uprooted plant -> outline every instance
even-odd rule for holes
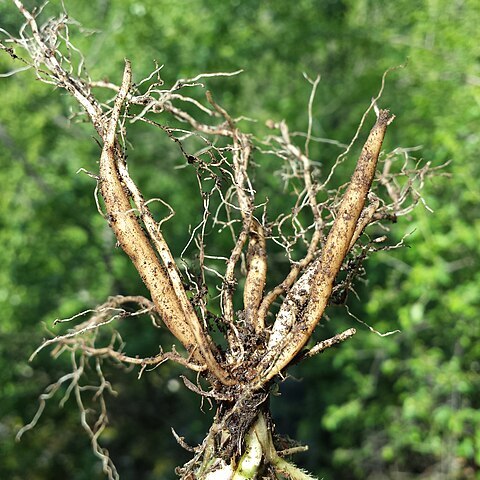
[[[197,385],[185,378],[185,386],[216,403],[216,415],[204,442],[192,449],[194,457],[177,472],[183,479],[312,478],[284,458],[301,448],[280,447],[272,435],[273,425],[269,412],[269,396],[274,382],[282,379],[287,367],[354,336],[353,327],[308,349],[306,345],[329,303],[351,289],[364,259],[377,250],[396,248],[385,244],[386,236],[371,238],[364,230],[374,223],[388,232],[387,224],[410,212],[421,198],[418,192],[431,169],[428,164],[420,168],[404,148],[380,156],[383,139],[394,117],[388,110],[376,108],[385,83],[366,111],[355,135],[328,172],[310,158],[312,104],[319,79],[311,80],[312,92],[309,104],[309,127],[303,147],[284,122],[268,123],[272,134],[261,140],[241,130],[238,122],[206,91],[203,102],[187,94],[190,89],[204,88],[200,81],[209,76],[231,76],[227,73],[207,74],[179,80],[168,89],[163,84],[158,67],[145,79],[132,83],[132,64],[126,59],[121,84],[92,80],[69,37],[70,19],[66,14],[39,25],[38,15],[27,10],[19,0],[13,0],[26,21],[17,38],[3,30],[2,49],[23,66],[18,70],[32,69],[39,80],[67,91],[81,106],[95,130],[102,148],[98,173],[86,172],[95,179],[97,206],[116,236],[119,245],[132,261],[150,293],[151,300],[140,296],[113,296],[102,305],[66,320],[87,319],[66,333],[47,340],[37,350],[54,345],[54,353],[70,352],[74,369],[45,390],[35,419],[21,431],[20,435],[36,423],[46,402],[64,383],[74,394],[82,415],[82,422],[109,478],[119,478],[108,452],[98,444],[108,419],[103,393],[111,388],[102,371],[104,359],[140,366],[141,370],[172,360],[197,373]],[[149,205],[158,198],[146,200],[129,173],[125,151],[128,124],[142,121],[170,138],[199,181],[204,214],[192,232],[187,249],[197,248],[196,263],[185,260],[180,266],[161,231],[164,219],[156,220]],[[119,318],[149,314],[154,326],[165,325],[184,348],[161,351],[147,358],[125,355],[123,341],[114,333],[109,342],[100,344],[101,332]],[[285,188],[295,188],[295,200],[290,211],[269,219],[268,201],[259,201],[251,176],[252,154],[260,165],[262,155],[276,156],[281,162]],[[335,189],[331,181],[338,165],[346,160],[371,110],[377,117],[364,145],[349,183]],[[94,424],[87,419],[83,402],[82,376],[86,364],[93,361],[100,383],[91,389],[100,400],[101,410]],[[269,280],[269,248],[274,243],[284,251],[291,270],[277,286]],[[211,232],[230,231],[233,240],[230,253],[208,250]],[[207,277],[218,279],[220,315],[213,315]],[[114,100],[102,103],[94,93],[104,88],[114,92]],[[225,336],[223,347],[208,332],[213,323]],[[239,284],[243,284],[243,297],[239,295]]]

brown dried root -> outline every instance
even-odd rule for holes
[[[249,242],[247,256],[247,274],[243,292],[245,321],[254,328],[257,333],[261,333],[264,329],[264,325],[259,318],[258,311],[262,298],[267,276],[267,259],[265,233],[262,225],[255,220],[252,225],[249,235]]]
[[[206,363],[211,373],[224,383],[229,383],[228,375],[220,366],[214,356],[210,344],[187,296],[171,253],[146,205],[139,205],[142,218],[152,241],[146,236],[130,203],[130,198],[134,185],[124,167],[125,161],[116,137],[116,129],[120,112],[131,85],[131,63],[126,59],[124,74],[121,87],[117,95],[104,140],[104,145],[100,161],[100,191],[104,200],[110,225],[116,236],[120,246],[130,258],[149,290],[158,312],[169,329],[181,342],[192,356],[201,364]],[[142,202],[142,196],[137,192],[132,196],[138,203]],[[163,262],[160,264],[159,255]],[[122,168],[123,175],[119,172]]]
[[[287,296],[276,318],[269,340],[267,353],[260,363],[258,369],[257,386],[263,385],[280,372],[290,362],[306,343],[322,316],[331,294],[334,281],[349,249],[372,182],[375,174],[376,166],[387,127],[395,118],[386,110],[380,110],[377,120],[366,141],[349,185],[344,195],[336,218],[327,238],[321,254],[314,268],[310,268],[297,282]]]

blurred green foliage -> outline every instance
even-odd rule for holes
[[[398,117],[389,132],[385,148],[422,146],[419,155],[436,167],[451,159],[444,174],[428,181],[423,198],[434,214],[422,206],[391,229],[392,244],[409,231],[408,248],[379,254],[368,261],[368,283],[356,286],[360,299],[349,298],[351,311],[381,332],[401,328],[402,334],[380,338],[358,324],[359,333],[352,340],[291,371],[303,381],[290,380],[281,385],[282,396],[272,401],[278,430],[310,445],[310,450],[298,462],[323,478],[376,479],[480,479],[480,324],[479,320],[480,196],[478,185],[480,141],[480,4],[474,0],[447,0],[376,2],[365,0],[230,1],[202,0],[94,0],[65,2],[70,15],[94,34],[74,34],[75,44],[84,52],[92,78],[120,79],[124,56],[132,59],[135,75],[141,78],[153,68],[153,59],[165,65],[161,76],[167,83],[202,72],[245,69],[241,76],[207,82],[217,100],[235,116],[245,115],[259,121],[247,127],[261,135],[266,119],[286,119],[293,130],[306,130],[309,86],[301,74],[323,75],[315,102],[314,135],[348,142],[371,97],[377,92],[383,70],[408,61],[407,67],[390,75],[381,105],[389,107]],[[105,300],[110,294],[145,294],[135,271],[114,245],[114,239],[94,207],[92,179],[75,173],[80,167],[95,171],[99,152],[90,126],[69,121],[72,99],[34,80],[33,74],[26,72],[0,80],[0,152],[0,264],[0,477],[11,479],[69,478],[74,480],[103,478],[98,460],[92,455],[73,400],[60,409],[53,399],[35,430],[26,433],[19,444],[14,441],[15,432],[34,415],[38,393],[70,369],[66,359],[53,360],[44,352],[31,364],[27,359],[56,317],[67,317]],[[165,365],[137,380],[137,372],[109,371],[109,378],[120,394],[110,399],[110,425],[105,442],[124,479],[174,479],[173,468],[188,457],[169,434],[171,425],[192,444],[201,440],[212,413],[201,414],[198,397],[171,382],[179,369]],[[173,167],[181,161],[176,150],[156,133],[132,128],[131,168],[143,189],[166,199],[178,212],[166,226],[167,237],[176,250],[186,243],[188,225],[196,222],[201,206],[190,200],[196,179]],[[168,344],[169,336],[137,323],[121,326],[129,350],[151,353],[161,341]],[[323,338],[355,324],[342,308],[333,308],[316,337]],[[0,25],[14,34],[22,22],[11,2],[0,2]],[[328,166],[338,153],[336,146],[312,146],[312,156]],[[16,67],[6,55],[0,55],[0,73]],[[47,7],[49,16],[59,12],[62,6],[55,0]],[[266,178],[265,187],[274,188],[279,181]],[[346,175],[354,159],[338,175]]]

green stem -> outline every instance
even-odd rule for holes
[[[270,459],[270,462],[274,467],[277,472],[287,475],[289,479],[294,480],[318,480],[317,478],[310,475],[293,464],[288,462],[276,454],[276,458]]]
[[[263,446],[259,438],[262,432],[259,431],[259,418],[250,430],[246,437],[246,449],[240,460],[236,471],[232,480],[250,480],[255,478],[262,460],[263,454]]]
[[[246,450],[240,460],[236,471],[232,480],[250,480],[255,479],[263,460],[267,463],[274,467],[277,473],[287,476],[291,480],[317,480],[315,477],[311,476],[293,464],[287,461],[278,455],[273,444],[273,440],[264,415],[260,412],[255,422],[252,426],[245,439],[246,445]]]

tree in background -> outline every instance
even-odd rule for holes
[[[385,133],[394,116],[376,106],[384,86],[364,114],[354,139],[326,174],[309,158],[312,116],[311,104],[320,78],[314,79],[309,112],[309,126],[303,150],[296,146],[285,122],[269,125],[278,132],[260,141],[241,131],[236,120],[206,92],[207,106],[183,91],[199,85],[201,78],[229,74],[202,74],[190,79],[180,79],[170,88],[164,88],[159,67],[139,83],[133,84],[131,63],[126,59],[122,84],[92,80],[85,67],[84,58],[70,40],[70,24],[67,14],[41,25],[19,0],[14,3],[27,21],[18,38],[8,37],[2,47],[12,58],[35,70],[38,80],[66,90],[80,104],[95,129],[102,149],[98,173],[84,172],[96,180],[95,198],[99,212],[108,222],[121,248],[127,253],[150,293],[151,300],[141,296],[115,296],[96,308],[55,323],[69,322],[91,313],[88,319],[66,333],[45,341],[32,357],[45,346],[55,345],[55,356],[69,351],[73,370],[50,385],[40,399],[40,407],[31,423],[20,430],[19,437],[37,423],[47,401],[66,383],[64,401],[73,393],[81,413],[82,423],[109,479],[119,475],[107,451],[98,442],[109,421],[104,393],[113,389],[104,372],[104,360],[155,368],[170,359],[197,373],[197,384],[182,376],[186,386],[203,397],[216,401],[216,415],[206,437],[197,448],[188,447],[180,436],[177,440],[195,455],[177,472],[184,478],[215,478],[234,479],[284,476],[294,479],[312,478],[283,458],[302,449],[282,439],[273,440],[274,430],[268,403],[275,380],[283,378],[287,367],[351,337],[356,332],[353,328],[304,350],[329,303],[344,301],[370,252],[393,248],[376,246],[387,239],[384,235],[358,243],[365,229],[373,224],[388,231],[384,224],[412,211],[430,167],[418,168],[404,148],[387,154],[375,183],[377,194],[371,190]],[[127,169],[127,123],[143,122],[159,128],[177,145],[186,162],[195,168],[203,207],[202,221],[191,230],[191,236],[179,259],[174,257],[163,235],[162,224],[173,216],[173,210],[160,198],[145,200]],[[126,355],[121,334],[110,326],[115,320],[150,314],[154,326],[165,325],[185,349],[184,355],[174,348],[148,357]],[[293,191],[293,207],[271,219],[268,197],[258,193],[248,171],[255,151],[276,157],[287,163],[281,172],[286,190]],[[350,182],[335,188],[331,182],[337,167],[345,160],[368,114],[373,108],[378,118],[365,143]],[[290,269],[280,284],[269,288],[267,278],[269,242],[275,242],[289,259]],[[231,233],[233,246],[228,257],[208,245],[209,239],[226,231]],[[149,205],[156,201],[171,211],[161,221],[156,220]],[[115,97],[103,103],[94,93],[96,88],[115,91]],[[209,294],[208,274],[220,278],[216,297]],[[85,381],[85,372],[90,367],[97,373],[97,382]],[[185,255],[192,244],[198,249],[194,261]],[[240,280],[243,284],[242,299],[235,298]],[[170,120],[159,123],[155,114],[168,115]],[[86,405],[85,392],[91,393],[90,405]],[[211,330],[218,330],[220,338],[216,342]],[[92,416],[94,402],[98,402],[98,412]]]
[[[115,1],[70,5],[75,17],[104,30],[95,41],[76,39],[98,79],[109,67],[102,59],[112,60],[111,76],[118,75],[125,54],[134,59],[135,71],[146,75],[151,57],[168,64],[161,77],[193,75],[195,71],[247,67],[248,74],[223,85],[206,80],[237,115],[247,111],[258,119],[287,117],[290,124],[307,128],[300,103],[309,95],[296,73],[303,70],[323,73],[312,130],[319,136],[348,139],[383,69],[411,58],[407,68],[391,79],[383,100],[397,112],[396,127],[389,132],[390,144],[424,145],[420,154],[437,166],[450,158],[452,179],[439,178],[430,183],[425,201],[437,214],[420,210],[409,222],[416,229],[407,242],[414,248],[376,255],[370,259],[368,292],[357,286],[362,302],[349,298],[350,309],[361,318],[369,318],[381,331],[400,327],[403,334],[381,339],[360,331],[361,351],[355,341],[295,369],[306,382],[281,384],[284,400],[273,405],[280,429],[309,442],[313,451],[302,462],[325,477],[374,478],[399,475],[409,478],[474,478],[478,451],[478,344],[478,256],[478,166],[475,155],[480,143],[474,133],[478,122],[478,4],[474,2],[395,2],[381,7],[367,2],[311,2],[219,4],[207,1],[162,5]],[[138,291],[135,273],[120,256],[111,253],[110,239],[100,217],[91,217],[88,177],[71,175],[82,165],[94,171],[96,154],[88,128],[77,125],[72,135],[66,120],[70,107],[67,96],[58,98],[24,75],[2,85],[2,308],[2,357],[15,360],[2,369],[2,471],[10,478],[28,464],[37,464],[38,478],[66,475],[90,479],[95,473],[90,454],[82,452],[82,438],[74,434],[76,419],[68,403],[61,412],[52,410],[33,435],[25,435],[19,447],[12,448],[10,432],[31,414],[34,393],[69,367],[61,361],[53,365],[43,356],[34,376],[24,360],[38,335],[34,321],[72,315],[113,293]],[[123,394],[111,402],[112,423],[104,438],[130,478],[165,478],[179,453],[155,427],[163,417],[177,415],[163,399],[183,403],[182,416],[171,422],[185,432],[201,432],[204,427],[189,413],[197,409],[168,379],[173,368],[168,365],[122,389],[123,376],[116,375],[115,382]],[[162,161],[157,164],[158,136],[154,143],[141,133],[136,142],[134,124],[129,128],[137,153],[131,167],[149,197],[162,190],[174,206],[182,204],[182,214],[163,226],[175,245],[185,245],[188,224],[201,212],[181,201],[181,187],[193,188],[183,171],[169,169],[177,155],[174,149],[162,148]],[[151,352],[155,345],[131,323],[121,325],[131,352]],[[311,158],[336,158],[334,145],[311,143]],[[331,310],[336,322],[323,323],[321,334],[324,339],[333,326],[352,324],[339,308]],[[13,32],[19,15],[5,3],[0,6],[3,25]],[[144,424],[144,437],[131,446],[128,441],[136,425]],[[279,178],[267,180],[272,192],[278,187]],[[161,177],[151,175],[152,164],[163,171]],[[4,73],[10,69],[5,56],[0,59]],[[336,178],[347,178],[342,164]],[[279,256],[272,255],[279,270],[283,268]]]

